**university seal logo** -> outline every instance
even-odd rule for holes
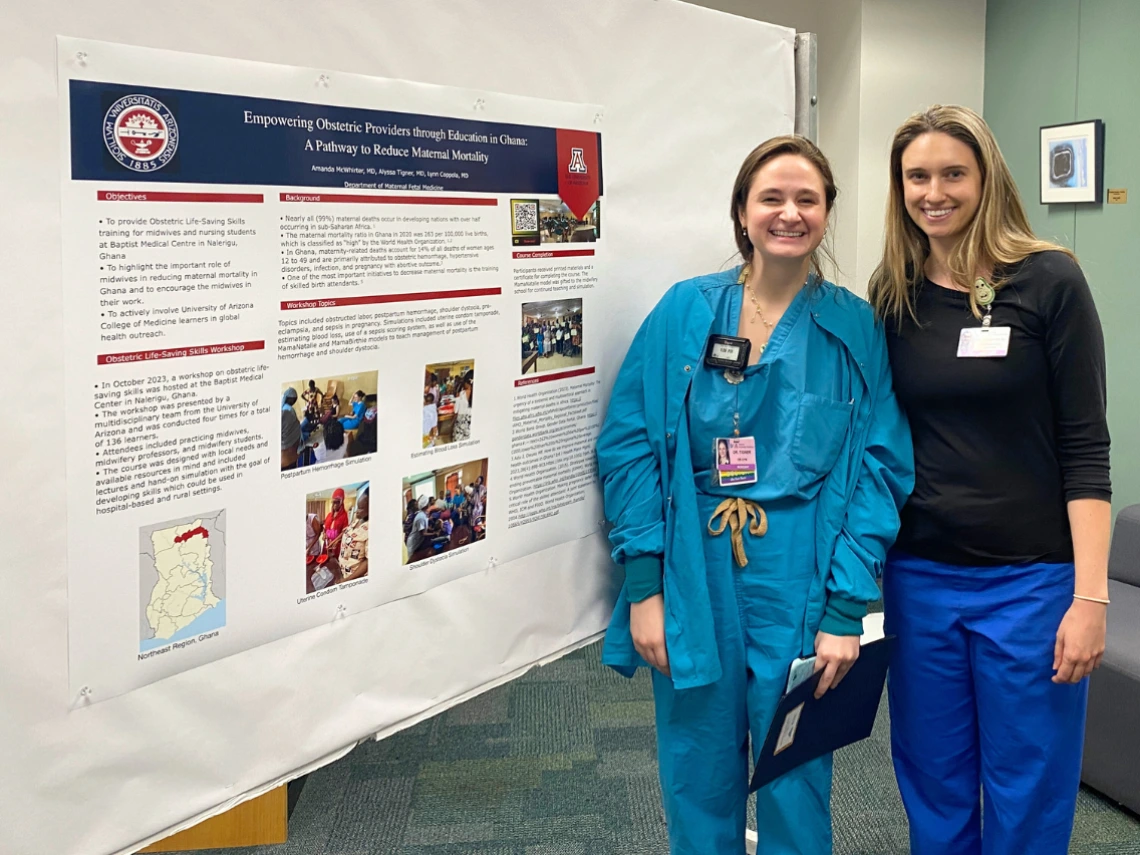
[[[178,143],[178,127],[174,116],[163,103],[152,97],[142,94],[125,96],[114,102],[105,116],[103,128],[104,142],[111,155],[125,167],[139,173],[153,172],[167,165],[176,152]]]

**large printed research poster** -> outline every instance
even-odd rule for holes
[[[604,357],[591,325],[607,310],[600,283],[605,237],[600,108],[63,38],[59,39],[65,318],[70,656],[72,703],[93,703],[256,645],[392,601],[596,531],[601,515],[592,450],[600,412],[595,368]]]

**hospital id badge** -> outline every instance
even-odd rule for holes
[[[957,353],[958,358],[982,358],[1007,357],[1012,327],[1004,327],[982,327],[962,328]]]
[[[728,437],[715,439],[714,451],[716,484],[723,487],[757,483],[757,473],[755,439],[751,437]]]

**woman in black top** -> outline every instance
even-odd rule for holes
[[[902,514],[902,528],[883,577],[887,631],[898,635],[889,690],[894,764],[910,827],[914,855],[1060,855],[1067,852],[1079,782],[1088,674],[1098,665],[1104,648],[1110,489],[1103,336],[1090,291],[1071,251],[1034,237],[1007,166],[985,121],[965,107],[936,106],[907,120],[893,137],[884,256],[870,283],[870,300],[886,323],[895,390],[909,418],[915,447],[916,487]],[[983,839],[979,790],[984,788],[985,826]]]

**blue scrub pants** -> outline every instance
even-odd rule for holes
[[[749,565],[741,570],[732,561],[730,532],[714,537],[705,532],[705,556],[723,677],[713,685],[676,691],[668,678],[653,670],[660,777],[672,855],[744,855],[749,771],[748,750],[750,730],[755,752],[761,750],[777,704],[786,686],[790,663],[802,653],[802,626],[809,586],[814,575],[814,547],[810,542],[786,546],[778,542],[783,523],[778,509],[768,509],[770,533],[762,540],[743,533]],[[827,855],[832,851],[830,803],[832,760],[830,754],[800,767],[757,791],[758,855]],[[707,520],[722,498],[700,495],[702,518]]]
[[[897,635],[888,683],[894,764],[900,792],[910,822],[911,855],[1064,855],[1068,852],[1080,775],[1088,681],[1063,686],[1051,682],[1056,632],[1073,599],[1074,565],[1038,564],[991,567],[954,567],[892,552],[884,574],[885,631]],[[980,789],[984,789],[984,833],[982,823]]]

